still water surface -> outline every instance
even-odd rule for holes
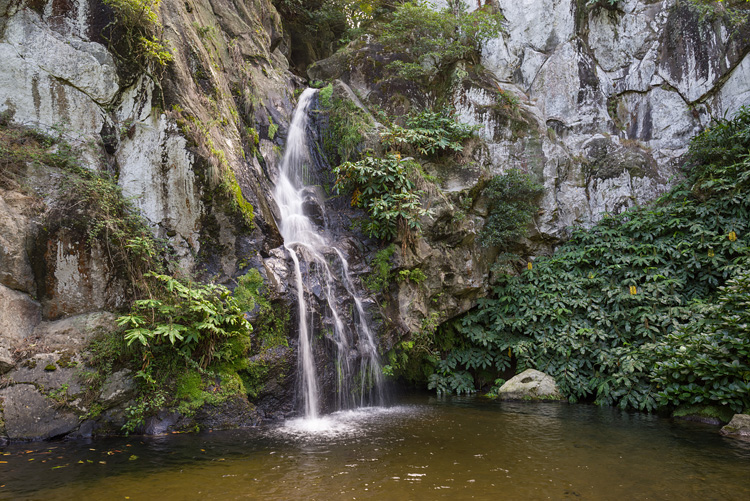
[[[606,499],[750,500],[750,443],[720,437],[715,427],[590,406],[549,403],[502,403],[473,398],[435,398],[421,395],[404,399],[398,406],[337,413],[313,422],[298,420],[277,426],[238,431],[172,435],[153,438],[106,439],[7,446],[0,451],[0,499],[149,499],[170,500],[209,499],[368,499],[391,500],[424,499]]]

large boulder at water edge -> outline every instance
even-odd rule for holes
[[[731,421],[721,429],[721,434],[731,437],[750,439],[750,414],[735,414]]]
[[[560,400],[563,398],[558,389],[554,379],[550,376],[537,370],[532,369],[528,369],[523,372],[515,376],[505,383],[498,391],[498,397],[503,400]]]

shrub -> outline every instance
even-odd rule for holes
[[[248,338],[252,329],[237,301],[226,287],[213,284],[198,284],[182,281],[170,276],[152,273],[145,276],[151,280],[150,298],[135,301],[131,312],[118,318],[117,323],[126,327],[125,338],[130,346],[136,341],[150,353],[155,349],[169,353],[176,352],[185,357],[194,359],[204,368],[215,360],[232,360],[231,348],[224,345],[233,338]]]
[[[323,135],[323,141],[326,153],[332,164],[339,164],[359,157],[359,151],[364,140],[364,133],[372,127],[371,119],[366,112],[349,99],[339,97],[333,94],[333,88],[330,84],[319,92],[319,102],[322,110],[328,116],[328,123]]]
[[[524,236],[538,209],[538,200],[544,192],[543,188],[532,176],[517,169],[512,169],[501,175],[493,177],[483,192],[488,201],[490,211],[480,235],[481,244],[486,247],[495,246],[502,251],[508,251],[520,238]]]
[[[105,5],[109,6],[115,13],[114,30],[110,36],[110,48],[125,64],[132,64],[143,70],[147,70],[153,66],[163,66],[172,61],[172,55],[157,33],[162,28],[158,18],[158,11],[160,0],[104,0]]]
[[[396,148],[400,147],[413,148],[421,155],[430,156],[442,154],[449,152],[457,153],[463,150],[463,143],[473,135],[478,127],[458,122],[453,118],[442,113],[426,110],[418,114],[410,116],[406,121],[406,128],[395,125],[380,135],[386,144]]]
[[[653,371],[653,379],[659,387],[658,400],[663,405],[678,405],[691,404],[728,406],[736,414],[750,407],[750,272],[746,268],[720,289],[717,301],[712,303],[697,303],[693,309],[700,317],[656,343],[653,349],[653,356],[656,361]]]
[[[389,64],[389,68],[405,79],[423,82],[446,72],[451,65],[460,60],[478,58],[483,42],[503,32],[502,23],[504,18],[489,5],[467,14],[464,2],[451,2],[451,7],[437,11],[426,2],[405,2],[396,8],[389,21],[380,25],[376,37],[389,53],[399,55],[399,60]]]
[[[415,190],[415,186],[409,177],[409,171],[417,168],[410,160],[402,159],[396,155],[390,154],[383,158],[366,157],[357,162],[347,162],[335,168],[336,181],[335,188],[338,193],[353,192],[351,205],[364,208],[370,218],[363,226],[364,231],[371,237],[389,240],[399,236],[406,239],[411,231],[421,231],[421,217],[429,212],[422,207],[420,199],[421,192]]]
[[[392,270],[391,259],[397,250],[396,245],[392,244],[377,252],[371,263],[372,270],[365,279],[365,284],[372,292],[383,292],[391,281],[391,268]]]

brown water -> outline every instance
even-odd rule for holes
[[[206,499],[374,499],[391,500],[424,499],[643,499],[750,500],[750,443],[722,438],[715,427],[582,405],[487,402],[477,398],[438,398],[421,396],[407,398],[400,406],[338,413],[313,422],[293,421],[281,427],[160,437],[64,442],[5,447],[0,455],[0,499],[148,499],[171,500]]]

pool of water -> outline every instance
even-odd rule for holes
[[[602,499],[750,500],[750,443],[721,437],[716,427],[591,406],[550,403],[502,403],[473,398],[438,398],[421,395],[403,399],[397,406],[336,413],[315,421],[291,420],[282,425],[224,432],[11,445],[0,450],[0,499],[156,499],[165,500],[210,499],[383,499]]]

